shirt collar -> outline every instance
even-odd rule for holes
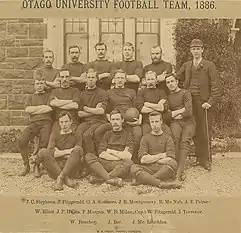
[[[69,134],[73,132],[71,128],[68,132],[63,132],[63,130],[60,131],[61,136],[62,135]]]
[[[44,91],[40,92],[35,91],[35,94],[42,94],[46,93],[45,89]]]

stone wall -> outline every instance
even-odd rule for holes
[[[28,118],[23,110],[26,97],[33,92],[33,85],[32,78],[34,69],[41,66],[42,64],[43,41],[47,36],[47,27],[42,18],[22,18],[20,19],[0,19],[0,126],[5,126],[24,125],[28,122]]]

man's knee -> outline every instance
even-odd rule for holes
[[[72,152],[77,153],[81,158],[84,154],[83,149],[81,146],[76,146],[73,150]]]
[[[42,148],[38,153],[39,160],[42,161],[45,157],[49,156],[49,150],[45,148]]]
[[[133,164],[130,169],[130,172],[133,177],[135,177],[137,173],[143,170],[141,166],[137,164]]]
[[[85,160],[88,165],[89,165],[95,162],[98,162],[98,157],[92,153],[88,153],[84,156],[85,158]]]
[[[178,164],[177,166],[177,161],[175,159],[168,157],[169,158],[166,162],[165,164],[173,169],[173,171],[176,171]]]
[[[122,163],[124,167],[129,168],[135,163],[130,159],[123,159],[123,163]]]

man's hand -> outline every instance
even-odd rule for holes
[[[163,73],[157,76],[157,78],[158,82],[162,82],[165,81],[165,78],[167,74],[167,71],[164,71]]]
[[[183,119],[182,115],[178,115],[174,117],[174,119],[179,120]]]
[[[101,102],[97,104],[96,107],[97,108],[102,108],[102,103]]]
[[[208,103],[206,102],[202,104],[202,108],[205,109],[209,110],[208,109],[212,106]]]
[[[83,106],[83,111],[89,112],[88,111],[88,107],[87,106]]]

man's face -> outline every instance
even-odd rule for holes
[[[68,115],[64,115],[66,116],[61,116],[63,117],[59,118],[59,123],[61,130],[65,131],[63,132],[68,132],[71,128],[72,121],[69,117]]]
[[[100,59],[104,59],[107,51],[104,45],[97,45],[96,48],[97,58]]]
[[[70,59],[72,63],[77,63],[79,61],[80,51],[78,47],[73,47],[75,48],[71,48],[69,51]]]
[[[161,61],[162,57],[162,53],[161,48],[157,47],[158,48],[152,48],[151,51],[151,59],[153,63],[157,63],[157,62]]]
[[[147,88],[155,88],[157,83],[157,79],[155,75],[156,74],[151,73],[153,74],[148,74],[145,76]]]
[[[114,79],[115,86],[116,88],[120,88],[124,87],[124,85],[126,81],[126,77],[124,73],[116,73]]]
[[[123,52],[124,60],[132,60],[133,58],[133,54],[134,52],[132,46],[124,46],[123,48]]]
[[[44,55],[43,60],[45,67],[52,67],[52,65],[54,61],[54,56],[52,52],[45,52]]]
[[[64,71],[60,71],[60,75],[59,73],[60,79],[60,84],[62,88],[68,88],[70,85],[70,75],[69,71],[65,70]]]
[[[202,56],[202,54],[204,50],[202,47],[192,47],[191,49],[190,47],[190,52],[191,52],[195,60],[196,59],[200,59]]]
[[[175,92],[177,90],[178,86],[178,80],[174,79],[176,78],[172,76],[168,77],[166,79],[166,85],[168,88],[170,92]]]
[[[162,121],[159,115],[155,116],[150,116],[149,119],[151,128],[153,132],[158,133],[161,131],[162,127]]]
[[[43,92],[46,86],[46,81],[44,80],[35,80],[34,83],[34,87],[37,93],[38,92],[40,93]]]
[[[89,72],[88,74],[87,72],[86,79],[87,77],[87,81],[86,83],[88,88],[94,88],[96,87],[97,77],[96,73],[94,72]]]
[[[120,113],[115,114],[111,115],[110,120],[110,121],[112,125],[113,131],[120,131],[122,128],[122,126],[124,119],[123,120]]]

